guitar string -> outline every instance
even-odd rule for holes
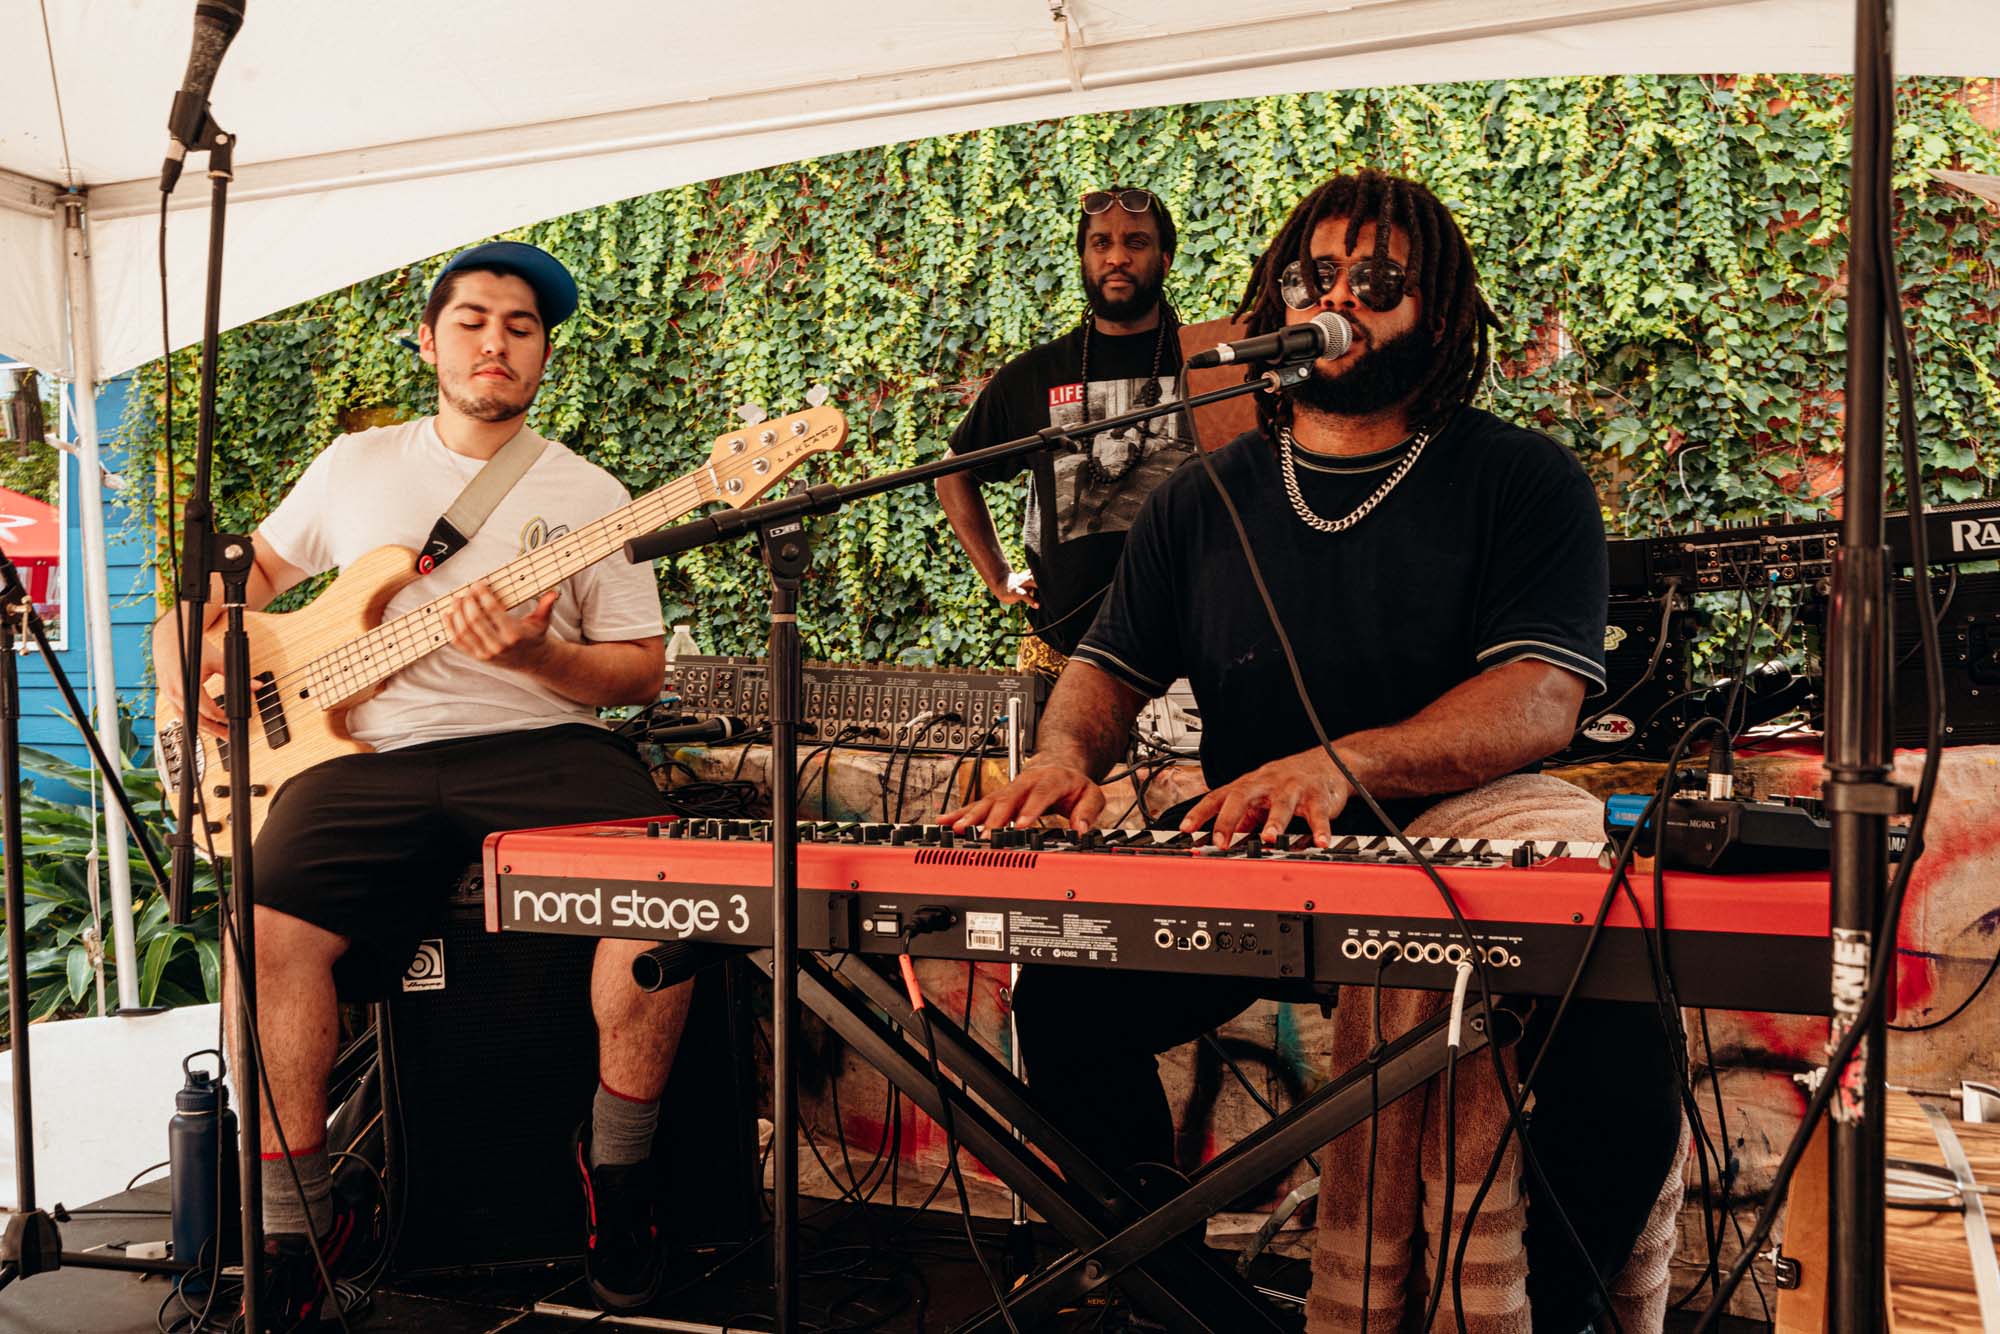
[[[461,591],[462,587],[274,678],[260,693],[260,714],[267,735],[273,718],[283,718],[284,698],[294,681],[304,677],[309,691],[318,695],[322,712],[331,709],[324,699],[345,699],[443,645],[442,611]],[[628,521],[644,532],[677,520],[714,498],[700,495],[703,480],[717,481],[734,466],[727,460],[721,467],[713,463],[668,483],[557,541],[524,554],[487,577],[497,595],[510,607],[562,581],[550,578],[551,566],[559,570],[581,551],[595,552],[575,569],[589,568],[621,546]],[[802,452],[783,467],[767,472],[766,485],[781,479],[806,455]],[[362,645],[378,643],[389,666],[383,667]],[[822,452],[838,444],[806,451]]]
[[[454,590],[295,668],[273,681],[281,700],[301,680],[321,698],[344,699],[442,645],[442,613],[461,590]],[[507,606],[525,600],[547,585],[533,586],[585,550],[593,553],[580,569],[601,560],[623,543],[626,528],[643,523],[647,532],[705,503],[700,493],[703,477],[698,473],[679,478],[561,539],[524,554],[487,577]]]
[[[699,475],[680,478],[553,543],[538,547],[486,576],[504,605],[512,606],[561,581],[549,577],[587,551],[589,557],[575,568],[586,568],[617,550],[630,523],[646,522],[646,532],[702,504]],[[458,596],[459,588],[362,635],[286,674],[286,689],[302,674],[318,695],[338,701],[408,665],[443,644],[442,612]],[[645,511],[665,509],[657,519]]]

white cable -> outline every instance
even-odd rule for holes
[[[1456,973],[1453,991],[1448,1032],[1448,1046],[1455,1051],[1462,1046],[1462,1030],[1464,1007],[1472,966],[1470,962],[1462,959],[1456,966]]]

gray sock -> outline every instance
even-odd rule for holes
[[[323,1145],[309,1151],[295,1153],[291,1163],[297,1169],[298,1181],[295,1185],[291,1168],[281,1154],[263,1155],[261,1171],[264,1228],[267,1233],[306,1233],[309,1225],[313,1236],[323,1236],[331,1230],[333,1218],[332,1183],[328,1156]],[[304,1201],[300,1197],[300,1185],[304,1192]]]
[[[658,1100],[642,1102],[620,1095],[601,1080],[593,1101],[590,1166],[620,1166],[638,1163],[649,1157],[659,1118],[660,1104]]]

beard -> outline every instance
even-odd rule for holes
[[[440,395],[459,413],[474,420],[490,422],[501,422],[524,416],[535,396],[531,391],[524,400],[517,402],[503,394],[475,389],[470,378],[449,380],[441,376],[439,380]]]
[[[1158,304],[1164,285],[1165,273],[1163,268],[1156,268],[1149,278],[1130,273],[1134,286],[1131,295],[1122,299],[1107,298],[1101,281],[1095,283],[1086,272],[1083,276],[1083,283],[1088,304],[1094,316],[1113,322],[1126,322],[1145,317]]]
[[[1316,366],[1311,376],[1292,391],[1297,402],[1312,410],[1335,416],[1365,416],[1383,411],[1401,402],[1415,390],[1432,366],[1438,351],[1420,325],[1381,343],[1368,344],[1354,364],[1338,375],[1328,375]]]

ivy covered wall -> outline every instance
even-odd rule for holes
[[[745,401],[785,412],[822,381],[854,424],[856,440],[818,475],[842,481],[934,457],[984,377],[1011,355],[1070,326],[1083,311],[1071,239],[1076,197],[1104,184],[1147,185],[1167,197],[1181,227],[1169,293],[1189,320],[1233,309],[1256,254],[1298,196],[1329,174],[1367,163],[1426,180],[1458,214],[1505,327],[1487,406],[1550,431],[1586,460],[1615,531],[1646,532],[1751,516],[1808,515],[1838,501],[1845,310],[1846,81],[1820,78],[1623,77],[1398,88],[1151,109],[911,142],[636,197],[511,233],[558,253],[579,277],[584,308],[557,333],[555,365],[530,420],[645,491],[696,466]],[[1895,178],[1932,500],[1986,496],[2000,467],[2000,329],[1994,324],[1999,248],[1986,207],[1930,180],[1934,166],[2000,172],[2000,139],[1972,108],[1985,85],[1907,81],[1898,100]],[[413,328],[437,258],[324,296],[226,335],[221,369],[218,498],[227,522],[251,527],[338,431],[431,410],[434,378],[393,336]],[[823,658],[984,665],[1012,661],[1014,628],[965,564],[928,490],[881,498],[825,521],[801,616],[809,652]],[[659,570],[669,611],[690,610],[708,651],[755,652],[763,637],[764,583],[748,548],[687,554]],[[161,365],[148,366],[129,427],[158,446]],[[176,356],[176,442],[193,440],[194,359]],[[1019,531],[1019,488],[989,488],[999,527],[1011,543]]]

